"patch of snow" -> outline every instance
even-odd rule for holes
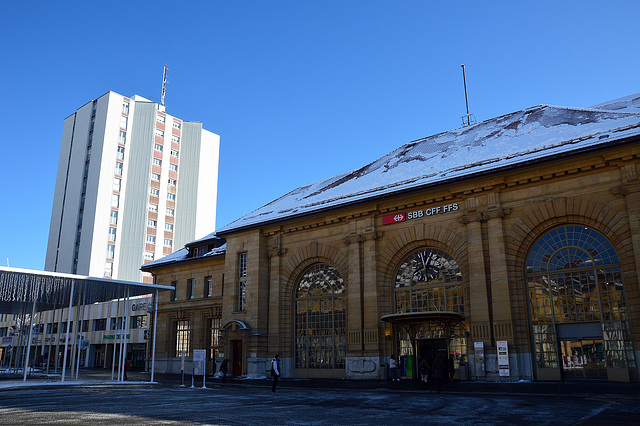
[[[604,108],[574,108],[545,105],[530,108],[487,120],[472,126],[441,133],[411,142],[359,169],[300,187],[227,225],[217,231],[218,235],[268,222],[285,220],[299,216],[399,192],[481,174],[532,161],[551,157],[601,145],[611,145],[621,138],[640,134],[640,111],[625,108],[620,111],[611,111]],[[639,96],[635,96],[627,102],[634,103]]]

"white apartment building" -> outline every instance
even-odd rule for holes
[[[165,106],[136,95],[130,98],[111,91],[88,103],[65,119],[44,270],[149,283],[153,277],[138,270],[142,264],[167,255],[191,241],[209,234],[215,225],[220,136],[202,128],[202,122],[184,121],[166,113]]]

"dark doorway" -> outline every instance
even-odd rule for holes
[[[417,362],[419,363],[421,359],[426,357],[430,364],[432,363],[439,353],[443,353],[445,357],[448,357],[447,350],[447,343],[446,339],[419,339],[417,345],[417,350],[419,358]]]
[[[232,372],[231,372],[233,376],[242,376],[242,340],[231,340],[232,352]]]

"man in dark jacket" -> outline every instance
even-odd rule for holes
[[[272,391],[273,395],[277,395],[276,389],[278,380],[280,375],[279,366],[279,355],[275,355],[271,362],[271,372],[273,379]]]
[[[440,353],[434,361],[432,365],[432,376],[435,380],[437,384],[437,389],[438,393],[443,393],[443,387],[442,382],[445,377],[447,377],[447,363],[444,354]]]

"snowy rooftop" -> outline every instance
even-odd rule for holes
[[[597,105],[593,108],[576,108],[541,105],[487,120],[474,125],[434,135],[408,143],[360,169],[302,186],[225,226],[217,231],[218,235],[271,222],[284,220],[418,188],[441,184],[468,177],[511,167],[524,163],[549,159],[558,155],[613,144],[624,138],[640,135],[640,94]]]

